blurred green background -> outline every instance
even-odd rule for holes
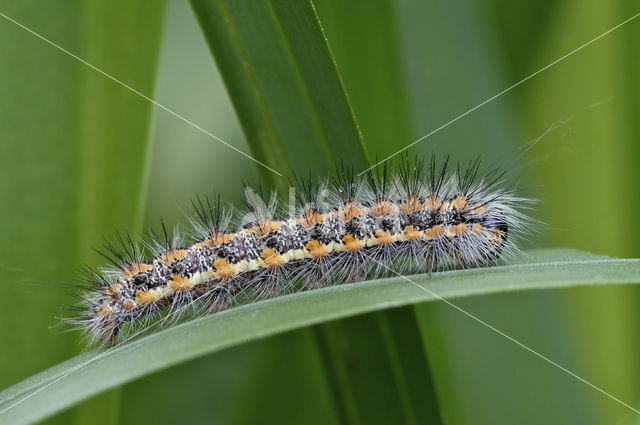
[[[82,263],[102,264],[92,249],[117,228],[138,234],[162,216],[171,224],[182,218],[194,193],[220,192],[222,197],[240,206],[243,181],[259,182],[255,164],[22,29],[0,17],[0,289],[0,389],[71,357],[82,349],[78,335],[56,325],[63,305],[72,302],[67,290]],[[523,1],[313,0],[370,154],[383,158],[640,11],[636,1],[562,0]],[[417,145],[412,153],[451,153],[455,159],[502,158],[502,166],[514,166],[524,195],[540,200],[532,214],[543,223],[526,246],[568,246],[610,256],[640,257],[638,171],[640,128],[640,20],[633,21]],[[340,417],[316,329],[306,329],[251,343],[176,366],[97,397],[52,418],[47,423],[97,423],[338,424]],[[249,151],[231,101],[190,4],[181,0],[158,1],[0,0],[0,11],[243,150]],[[629,410],[442,303],[413,307],[428,361],[444,424],[629,423]],[[456,304],[635,407],[640,407],[639,290],[635,286],[518,293],[461,299]],[[512,165],[515,149],[557,125],[532,151]]]

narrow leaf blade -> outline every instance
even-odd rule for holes
[[[25,424],[37,421],[93,395],[151,373],[199,356],[246,342],[294,329],[364,313],[406,305],[438,300],[433,294],[448,299],[486,294],[537,289],[565,288],[586,285],[620,285],[640,282],[640,259],[612,259],[563,249],[535,251],[508,266],[445,272],[411,277],[415,285],[399,277],[336,286],[319,290],[295,294],[239,307],[161,331],[105,352],[89,352],[61,364],[0,393],[0,424]],[[96,356],[94,360],[79,368],[77,367]]]

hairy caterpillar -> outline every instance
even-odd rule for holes
[[[456,267],[480,267],[493,264],[506,251],[517,249],[511,237],[528,228],[528,219],[520,210],[526,201],[504,186],[504,174],[496,170],[479,176],[479,159],[448,174],[447,159],[439,167],[433,156],[429,162],[404,160],[395,170],[385,166],[360,178],[351,170],[340,169],[335,179],[317,183],[311,178],[293,179],[298,191],[287,212],[273,194],[269,201],[246,188],[248,210],[233,221],[231,212],[218,199],[198,198],[193,202],[195,213],[190,220],[189,243],[177,234],[171,239],[163,223],[161,236],[152,232],[150,240],[137,243],[130,237],[117,235],[117,244],[107,243],[103,255],[111,262],[112,268],[86,269],[85,276],[90,284],[82,298],[82,312],[75,322],[84,328],[91,340],[110,345],[117,344],[120,331],[146,327],[161,312],[171,323],[187,314],[209,314],[228,308],[234,304],[272,297],[285,293],[387,275],[390,267],[399,273],[429,272]],[[144,259],[144,248],[152,254]]]

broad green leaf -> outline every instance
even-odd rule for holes
[[[587,285],[616,285],[640,282],[640,260],[613,259],[565,249],[535,251],[514,261],[512,265],[480,269],[460,270],[409,277],[415,284],[401,277],[397,277],[337,286],[285,296],[236,308],[179,325],[105,351],[91,351],[32,377],[0,393],[0,423],[16,425],[30,423],[48,416],[93,395],[151,373],[202,355],[281,332],[368,312],[436,300],[433,294],[447,299],[525,290],[563,288]]]
[[[0,98],[0,190],[3,200],[0,216],[0,230],[3,234],[1,283],[4,293],[0,306],[0,337],[5,348],[0,354],[0,386],[4,387],[68,357],[79,348],[77,335],[55,328],[64,306],[75,302],[64,291],[76,281],[78,269],[84,262],[97,264],[92,249],[116,228],[138,231],[144,197],[151,104],[3,17],[0,21]],[[121,1],[69,2],[0,1],[0,12],[148,95],[152,93],[164,2]],[[110,418],[89,407],[76,419],[81,422],[108,423]],[[93,405],[106,408],[112,416],[117,415],[117,405],[101,400]],[[54,421],[69,424],[73,419],[68,415]]]

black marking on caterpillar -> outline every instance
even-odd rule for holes
[[[162,235],[152,232],[149,240],[137,243],[129,236],[117,234],[114,242],[108,242],[101,252],[112,267],[84,270],[84,276],[89,283],[82,298],[81,315],[70,320],[84,329],[92,343],[116,344],[120,334],[137,334],[160,316],[172,323],[189,316],[215,313],[237,304],[273,297],[290,292],[388,275],[389,268],[401,274],[493,265],[506,252],[517,250],[512,238],[530,229],[531,220],[521,212],[528,201],[503,184],[504,172],[494,170],[481,176],[479,159],[448,174],[448,158],[439,167],[434,157],[428,162],[403,160],[398,168],[378,167],[361,178],[350,169],[340,168],[334,180],[317,182],[311,177],[290,179],[298,188],[294,208],[285,212],[273,193],[268,203],[265,195],[246,188],[248,210],[235,225],[231,214],[218,198],[195,198],[187,241],[176,230],[171,238],[162,221]],[[151,253],[146,259],[143,251]]]

